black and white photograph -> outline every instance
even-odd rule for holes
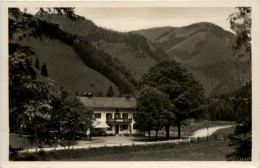
[[[226,163],[237,161],[243,163],[252,161],[252,63],[252,24],[256,21],[252,19],[252,6],[193,6],[176,6],[107,7],[103,5],[94,7],[53,5],[48,6],[44,5],[8,7],[8,42],[8,59],[8,102],[8,123],[7,127],[9,162],[34,161],[134,161],[229,161]]]

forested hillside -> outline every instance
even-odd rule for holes
[[[70,20],[64,16],[62,16],[55,14],[48,14],[50,15],[37,16],[42,20],[58,24],[61,29],[66,32],[70,33],[74,35],[79,35],[86,38],[94,45],[99,49],[111,55],[115,59],[119,60],[127,69],[129,69],[132,75],[136,79],[140,79],[143,74],[153,65],[157,62],[167,58],[167,55],[164,51],[157,47],[152,46],[147,39],[143,36],[138,34],[128,33],[123,33],[108,29],[96,26],[92,21],[79,16],[77,18],[75,21]]]
[[[110,85],[117,95],[129,94],[133,94],[137,85],[137,81],[148,71],[150,67],[166,59],[173,59],[180,63],[186,68],[191,71],[195,78],[201,83],[208,94],[221,94],[235,90],[251,79],[251,70],[247,60],[239,59],[235,56],[233,56],[232,47],[234,40],[234,35],[218,26],[211,23],[198,23],[183,27],[168,27],[154,28],[124,33],[97,26],[94,22],[77,15],[72,19],[62,15],[51,13],[37,13],[35,17],[21,12],[15,16],[10,16],[10,21],[20,18],[28,25],[28,30],[22,30],[14,36],[13,41],[23,45],[28,46],[34,49],[41,65],[45,62],[49,73],[48,80],[52,81],[56,88],[63,87],[72,93],[93,92],[97,95],[105,95]]]
[[[235,40],[235,38],[233,34],[212,23],[198,23],[187,26],[181,27],[163,27],[147,29],[135,31],[132,33],[137,33],[143,35],[148,39],[149,39],[151,44],[163,50],[168,54],[169,58],[177,61],[192,72],[196,79],[200,81],[204,88],[209,93],[220,94],[235,90],[242,86],[246,82],[250,80],[251,76],[250,64],[247,64],[249,60],[243,59],[238,59],[238,57],[233,55],[232,46]]]
[[[25,25],[26,29],[22,29],[14,34],[13,37],[10,37],[12,42],[28,46],[35,50],[40,61],[47,61],[47,69],[50,70],[49,75],[50,81],[56,81],[56,87],[64,87],[70,92],[96,91],[96,93],[102,95],[106,94],[105,90],[109,89],[109,85],[113,86],[117,95],[118,95],[117,87],[121,94],[128,94],[133,93],[136,83],[129,71],[121,64],[119,60],[112,57],[108,54],[92,45],[87,38],[79,35],[72,35],[69,33],[62,31],[57,24],[53,24],[39,19],[31,15],[22,13],[18,10],[14,13],[10,13],[9,18],[9,24],[13,26],[18,25],[12,23],[21,22]],[[54,64],[58,64],[62,69],[56,70],[59,67],[53,68]],[[83,69],[80,69],[83,62],[85,65]],[[90,78],[88,76],[95,76],[96,79]],[[95,74],[99,74],[96,77]],[[69,71],[69,73],[65,72]]]
[[[49,16],[39,17],[43,20],[47,20],[50,22],[59,24],[60,28],[66,32],[69,32],[73,34],[78,34],[88,38],[93,45],[120,61],[124,67],[130,71],[133,78],[139,80],[146,71],[153,65],[165,59],[173,59],[179,62],[185,67],[191,71],[197,80],[201,83],[208,94],[221,94],[238,89],[242,85],[251,78],[251,71],[247,60],[239,60],[239,64],[237,61],[237,57],[233,56],[232,45],[235,39],[233,34],[212,23],[198,23],[182,27],[170,27],[154,28],[126,33],[123,33],[97,26],[90,20],[81,17],[75,22],[68,20],[66,17],[52,14],[47,15]]]

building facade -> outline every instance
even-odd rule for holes
[[[136,99],[134,98],[126,98],[104,97],[79,97],[80,99],[84,104],[86,106],[90,108],[93,108],[95,121],[93,123],[93,133],[98,133],[103,134],[101,133],[114,134],[134,134],[138,133],[138,129],[137,131],[134,126],[135,122],[133,118],[135,112],[136,104]]]

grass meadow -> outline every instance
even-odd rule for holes
[[[233,148],[229,146],[229,142],[227,138],[223,138],[223,134],[228,135],[233,133],[235,128],[230,128],[216,131],[215,133],[216,136],[211,136],[207,139],[198,139],[198,141],[184,142],[176,144],[172,143],[147,145],[129,146],[107,147],[84,149],[65,150],[48,152],[28,153],[19,154],[15,156],[10,156],[10,160],[18,160],[43,161],[225,161],[225,155],[232,152]]]

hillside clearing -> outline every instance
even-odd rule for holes
[[[50,78],[55,80],[54,83],[54,87],[59,90],[61,86],[72,94],[78,93],[87,92],[97,93],[101,91],[104,94],[106,94],[110,84],[113,88],[117,96],[119,94],[118,89],[113,83],[104,76],[98,72],[93,69],[86,66],[80,58],[71,47],[63,44],[57,40],[52,40],[44,38],[41,40],[31,38],[22,41],[21,43],[24,45],[29,46],[33,48],[40,62],[40,67],[46,61],[48,71]]]

